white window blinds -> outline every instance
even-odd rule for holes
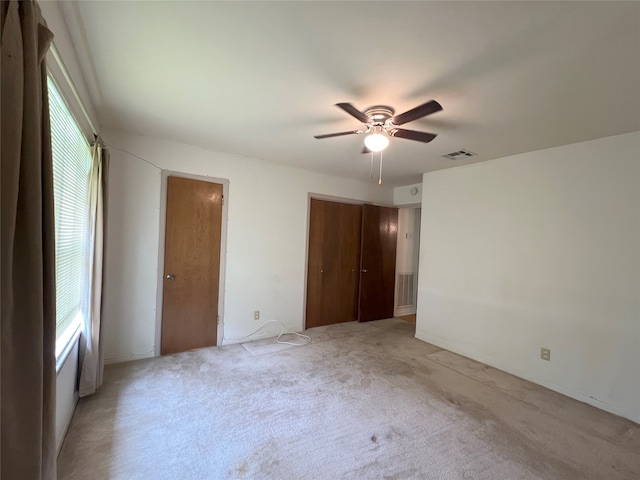
[[[88,260],[89,197],[88,192],[91,160],[90,147],[51,79],[48,82],[49,94],[53,163],[56,255],[56,339],[60,337],[79,315],[83,310],[88,294]]]

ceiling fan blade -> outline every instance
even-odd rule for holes
[[[433,140],[437,135],[432,133],[403,129],[394,129],[389,132],[390,136],[396,137],[418,141],[422,142],[427,143]]]
[[[415,120],[442,110],[442,106],[435,100],[431,100],[402,114],[396,116],[392,118],[393,125],[401,125]]]
[[[350,131],[334,133],[330,134],[318,135],[314,136],[314,138],[319,139],[321,139],[333,137],[342,136],[354,134],[358,134],[362,133],[362,132],[358,130],[353,130],[355,131]]]
[[[352,104],[348,103],[337,103],[335,105],[363,123],[367,123],[371,121],[369,117],[362,112],[355,108]]]

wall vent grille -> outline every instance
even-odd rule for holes
[[[398,307],[406,307],[415,306],[415,273],[398,273],[397,289]]]
[[[476,156],[477,154],[467,150],[463,149],[458,151],[457,151],[447,154],[441,155],[442,157],[450,159],[455,160],[462,158],[466,158]]]

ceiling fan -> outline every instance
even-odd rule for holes
[[[431,133],[405,129],[396,127],[442,110],[442,106],[436,100],[431,100],[399,115],[395,115],[395,110],[391,107],[384,105],[371,106],[362,112],[349,103],[339,103],[335,105],[364,124],[364,129],[313,136],[318,139],[357,134],[370,134],[364,139],[365,147],[362,153],[379,152],[388,147],[389,137],[396,137],[428,143],[438,135]]]

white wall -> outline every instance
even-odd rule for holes
[[[417,330],[416,337],[478,360],[636,421],[640,419],[640,131],[431,173],[424,174]],[[540,360],[540,347],[551,348],[551,362]]]
[[[118,132],[107,131],[103,135],[110,147],[111,157],[108,211],[108,230],[106,262],[105,307],[103,326],[106,362],[112,362],[152,356],[155,348],[156,316],[156,290],[159,279],[159,246],[161,187],[161,169],[229,180],[226,269],[223,324],[225,339],[247,336],[265,320],[272,319],[282,321],[291,330],[303,329],[309,194],[319,194],[389,205],[393,200],[393,189],[372,184],[336,178],[259,160],[205,150],[191,146]],[[158,168],[113,147],[118,147],[154,163]],[[261,310],[261,321],[253,320],[253,310]],[[266,335],[277,333],[278,327],[266,327]]]
[[[398,274],[405,273],[415,273],[417,278],[419,266],[420,224],[421,212],[420,208],[398,208],[398,230],[396,260],[396,281],[395,316],[416,314],[416,303],[409,307],[398,307]]]

